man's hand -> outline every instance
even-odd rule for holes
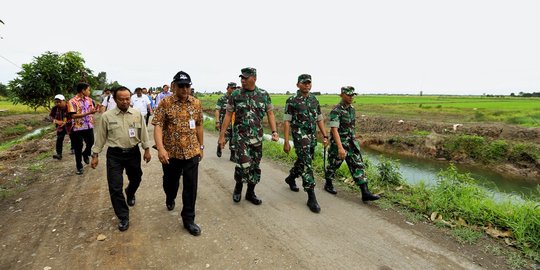
[[[150,150],[149,149],[145,149],[144,155],[143,156],[143,160],[147,162],[146,163],[150,162],[151,158]]]
[[[62,125],[63,127],[65,123],[61,120],[54,120],[55,124],[59,125],[61,127]]]
[[[287,154],[289,154],[290,150],[290,145],[288,141],[286,141],[284,142],[283,151]]]
[[[92,169],[95,169],[97,167],[98,163],[98,157],[92,157],[91,166]]]
[[[200,160],[201,162],[204,156],[204,152],[202,149],[200,152]]]
[[[223,149],[225,144],[225,140],[224,136],[221,136],[221,134],[218,140],[218,144],[221,149]]]
[[[339,147],[341,148],[338,148],[338,155],[339,159],[344,160],[346,158],[347,154],[347,153],[343,147]]]
[[[279,134],[277,132],[273,132],[275,133],[272,133],[272,141],[278,141],[279,139]]]
[[[161,163],[164,164],[169,164],[169,156],[167,151],[163,148],[160,150],[158,150],[158,157]]]
[[[329,144],[329,140],[327,138],[323,138],[323,142],[324,148],[327,148]]]
[[[221,123],[217,122],[216,121],[215,126],[216,131],[220,131],[220,124]]]

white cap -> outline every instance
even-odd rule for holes
[[[54,97],[55,101],[56,99],[64,101],[65,99],[65,98],[62,94],[58,94]]]

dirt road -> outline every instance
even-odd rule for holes
[[[224,158],[217,158],[214,152],[217,139],[213,134],[205,134],[207,153],[200,166],[199,185],[196,222],[202,227],[202,235],[194,238],[182,228],[179,217],[181,206],[180,195],[176,202],[177,208],[171,212],[167,211],[161,186],[162,170],[155,151],[151,163],[143,165],[143,181],[137,194],[137,205],[131,208],[129,231],[119,232],[108,195],[104,154],[96,171],[87,167],[84,176],[74,176],[72,156],[58,163],[61,171],[53,178],[33,184],[28,190],[7,201],[2,202],[0,212],[1,269],[254,269],[477,269],[476,264],[420,234],[387,221],[374,207],[325,193],[319,187],[316,192],[323,211],[319,214],[312,214],[305,204],[306,194],[290,192],[283,181],[287,173],[285,168],[262,159],[262,181],[256,190],[264,204],[257,206],[243,200],[238,205],[232,201],[233,175],[234,164],[228,161],[228,151],[224,152]],[[107,237],[104,241],[96,241],[100,233]]]

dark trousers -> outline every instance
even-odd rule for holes
[[[61,156],[63,152],[63,144],[65,136],[67,133],[66,129],[64,126],[63,129],[61,131],[57,131],[56,149],[56,153]]]
[[[129,183],[126,189],[126,195],[129,199],[134,196],[140,184],[142,176],[141,163],[141,155],[138,145],[129,151],[125,151],[119,148],[108,148],[106,158],[107,156],[107,177],[111,201],[116,215],[120,219],[129,218],[129,209],[124,196],[123,189],[123,171],[126,170]]]
[[[162,164],[164,174],[163,177],[163,188],[166,195],[166,202],[169,203],[175,200],[178,192],[180,176],[183,176],[183,187],[182,196],[183,208],[181,212],[181,216],[184,223],[189,223],[194,222],[195,216],[195,206],[197,194],[198,180],[198,168],[200,157],[198,156],[191,159],[183,160],[173,158],[169,159],[169,164]]]
[[[145,117],[145,121],[147,126],[148,126],[149,119],[151,115],[150,114],[149,112],[148,112]]]
[[[94,138],[93,129],[86,129],[88,130],[73,131],[71,137],[73,148],[75,153],[76,167],[78,169],[83,169],[82,160],[82,156],[91,156],[91,149],[94,143]],[[86,145],[83,152],[83,141]]]

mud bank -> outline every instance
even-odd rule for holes
[[[540,128],[528,128],[495,123],[496,124],[478,124],[474,123],[454,124],[417,121],[404,121],[375,117],[357,117],[361,141],[363,146],[381,152],[402,155],[411,157],[470,165],[495,171],[511,179],[516,178],[525,179],[529,182],[540,184],[540,158],[528,152],[507,153],[511,147],[517,145],[537,148],[540,144]],[[500,151],[506,155],[498,160],[498,156],[489,157],[496,160],[488,160],[485,154],[474,153],[467,147],[483,147],[483,145],[471,146],[466,144],[460,145],[460,141],[456,139],[463,135],[472,136],[479,136],[477,144],[487,144],[497,141],[502,143],[504,147]]]

